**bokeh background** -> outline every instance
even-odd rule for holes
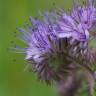
[[[16,46],[14,45],[18,45],[23,46],[24,44],[15,37],[19,34],[16,28],[21,27],[28,21],[29,17],[30,16],[34,16],[32,17],[38,16],[38,11],[44,12],[45,11],[51,10],[56,8],[65,8],[65,10],[69,10],[71,8],[72,4],[72,0],[0,0],[0,96],[56,96],[56,92],[54,87],[47,86],[46,84],[38,82],[37,78],[36,77],[33,73],[28,71],[24,71],[24,69],[27,63],[24,60],[24,54],[18,54],[9,50],[10,48]]]
[[[29,22],[29,16],[38,17],[39,17],[38,11],[44,12],[60,8],[64,8],[67,11],[71,9],[73,4],[72,1],[73,0],[0,0],[0,96],[57,96],[57,93],[54,87],[55,86],[48,86],[44,83],[37,80],[36,75],[31,72],[28,71],[30,70],[25,70],[26,68],[27,62],[24,60],[25,56],[24,54],[18,54],[14,52],[14,51],[10,49],[14,47],[17,45],[23,47],[26,45],[18,39],[17,37],[20,33],[17,30],[18,27],[24,27],[25,24]],[[87,96],[85,90],[82,95],[80,94],[78,95],[83,96]],[[95,41],[94,41],[90,44],[94,45],[95,48],[96,46]]]

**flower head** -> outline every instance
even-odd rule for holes
[[[93,0],[86,0],[85,7],[83,3],[83,6],[79,6],[77,5],[74,9],[72,13],[72,18],[74,18],[74,19],[77,23],[81,22],[82,23],[84,28],[88,29],[92,28],[94,24],[96,21],[96,8],[95,8]]]
[[[83,28],[83,25],[80,21],[77,25],[74,19],[69,15],[67,15],[64,13],[62,13],[61,17],[60,15],[60,20],[58,21],[58,25],[59,25],[61,29],[58,34],[58,37],[61,38],[67,38],[65,37],[70,38],[72,38],[79,41],[87,41],[89,38],[89,34],[88,30]]]
[[[96,10],[91,1],[92,0],[88,0],[87,5],[82,7],[81,6],[77,6],[71,13],[72,14],[67,14],[63,11],[60,12],[60,14],[55,13],[57,12],[48,13],[44,14],[43,19],[42,21],[36,18],[34,19],[31,17],[30,16],[31,26],[29,25],[28,24],[25,30],[20,28],[19,31],[24,33],[20,39],[22,39],[25,43],[26,41],[27,46],[24,50],[26,55],[25,59],[32,65],[33,70],[37,73],[39,80],[44,80],[47,84],[51,84],[54,81],[64,81],[64,77],[65,79],[69,73],[76,73],[81,67],[82,66],[91,73],[93,72],[89,66],[88,64],[90,63],[92,64],[94,60],[93,61],[89,60],[89,58],[91,55],[89,57],[89,53],[91,54],[89,50],[88,42],[90,38],[90,30],[93,26],[95,22],[96,18]],[[73,75],[72,79],[74,77]],[[78,77],[77,75],[76,78]]]
[[[47,19],[45,21],[41,21],[38,19],[34,19],[31,17],[30,16],[30,20],[33,26],[28,26],[26,30],[20,29],[18,30],[24,33],[24,36],[23,34],[22,39],[26,42],[28,46],[25,50],[26,54],[26,58],[25,59],[29,61],[33,66],[33,70],[37,72],[39,79],[45,80],[48,83],[50,83],[51,79],[56,78],[55,69],[53,66],[55,65],[50,63],[56,63],[52,61],[54,61],[54,59],[58,59],[57,61],[59,60],[58,58],[60,54],[60,53],[62,50],[60,48],[59,42],[59,38],[57,38],[56,34],[56,30],[55,30],[57,26],[53,24],[54,23],[48,21],[47,15],[46,17]]]
[[[93,0],[85,0],[86,3],[83,4],[83,6],[77,4],[73,5],[75,6],[73,9],[73,10],[70,15],[68,15],[64,12],[62,10],[58,23],[61,29],[61,31],[60,31],[58,36],[61,38],[63,38],[67,36],[67,38],[70,38],[71,37],[77,40],[82,41],[88,41],[90,37],[89,33],[90,34],[89,30],[90,31],[96,23],[96,8],[95,8]]]
[[[78,40],[78,35],[75,31],[73,35],[72,33],[70,38],[70,36],[68,36],[68,29],[67,32],[65,34],[67,35],[63,38],[62,39],[58,37],[58,32],[63,29],[59,27],[61,27],[64,25],[59,25],[56,23],[57,19],[56,21],[52,20],[55,22],[50,21],[49,17],[52,18],[47,16],[46,15],[45,20],[42,21],[38,19],[34,19],[31,17],[30,16],[30,20],[32,24],[32,26],[27,26],[26,30],[20,28],[19,31],[24,33],[24,35],[19,39],[23,39],[24,43],[25,41],[27,45],[27,48],[25,48],[26,57],[25,59],[31,63],[32,63],[33,69],[33,70],[37,72],[38,76],[39,79],[44,80],[48,83],[51,83],[51,81],[60,79],[60,75],[62,74],[58,74],[60,66],[62,66],[63,63],[65,66],[69,66],[68,63],[69,65],[72,61],[72,59],[76,54],[76,52],[79,52],[79,48],[81,50],[83,50],[83,47],[81,43],[85,43],[80,41],[86,40],[85,39],[85,37],[81,34],[80,33],[80,37]],[[74,23],[73,26],[75,27]],[[72,58],[69,57],[71,56]],[[60,22],[59,24],[61,24]],[[66,19],[67,21],[67,18]],[[64,31],[65,33],[65,30]]]

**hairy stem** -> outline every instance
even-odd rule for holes
[[[64,76],[61,77],[63,77],[62,80],[59,81],[57,85],[57,89],[60,96],[75,96],[75,95],[80,87],[81,85],[81,80],[82,82],[81,78],[81,74],[79,72],[75,72],[77,71],[73,69],[74,70],[70,71],[71,72],[66,75],[66,77],[63,73]]]

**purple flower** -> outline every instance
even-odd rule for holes
[[[96,21],[96,8],[95,8],[93,0],[86,0],[85,2],[85,6],[83,3],[83,6],[76,5],[76,7],[74,7],[73,11],[71,15],[72,15],[72,17],[77,24],[81,22],[83,26],[85,29],[89,29],[93,27],[93,25]]]
[[[92,1],[94,0],[88,0],[87,2],[86,0],[86,4],[85,6],[75,5],[76,6],[72,12],[71,11],[71,15],[67,15],[65,12],[61,12],[61,16],[60,14],[59,18],[58,22],[57,22],[61,29],[59,32],[58,37],[63,38],[67,37],[68,38],[72,37],[73,38],[80,41],[88,41],[89,39],[89,32],[90,34],[89,30],[90,31],[89,29],[92,29],[94,25],[96,22],[96,8],[94,7],[94,3]]]
[[[38,74],[38,78],[41,80],[45,80],[47,83],[51,83],[53,80],[57,80],[62,77],[58,75],[59,69],[59,67],[63,64],[64,64],[68,66],[70,65],[66,63],[71,63],[73,59],[71,59],[80,56],[78,55],[81,51],[82,50],[86,49],[87,45],[86,41],[88,41],[89,37],[89,33],[87,29],[84,29],[82,23],[76,24],[75,20],[71,17],[73,16],[66,15],[65,12],[58,16],[55,12],[51,13],[47,13],[43,15],[44,19],[42,21],[36,18],[34,20],[31,16],[30,19],[32,25],[27,25],[25,30],[20,28],[19,31],[23,33],[23,35],[19,38],[22,40],[27,44],[27,48],[23,49],[24,52],[25,50],[26,55],[25,59],[30,63],[31,63],[33,67],[32,67],[34,71]],[[65,68],[66,70],[66,67]]]
[[[54,30],[58,27],[53,23],[48,21],[48,20],[47,16],[46,16],[44,21],[40,21],[39,19],[34,19],[31,17],[30,16],[30,20],[32,24],[32,26],[28,26],[28,24],[26,30],[20,28],[19,31],[24,33],[25,34],[21,37],[19,38],[22,39],[25,43],[26,41],[27,47],[28,48],[25,48],[26,57],[25,59],[31,63],[32,63],[33,69],[33,70],[37,72],[38,76],[38,77],[40,80],[44,80],[48,83],[49,83],[53,80],[50,79],[56,78],[54,67],[54,66],[55,65],[50,63],[55,63],[54,60],[54,59],[58,59],[59,61],[58,56],[59,53],[60,55],[60,51],[63,51],[59,48],[61,48],[59,44],[59,38],[57,38],[56,34],[56,30]]]
[[[61,29],[58,33],[58,37],[61,38],[67,38],[65,37],[70,38],[72,38],[79,41],[87,41],[89,38],[89,34],[88,30],[83,28],[83,24],[81,22],[78,24],[76,24],[75,20],[70,16],[69,16],[64,13],[63,12],[61,17],[60,15],[60,18],[57,23],[58,23],[58,24]]]
[[[68,15],[64,12],[61,12],[59,15],[55,12],[50,13],[46,13],[43,15],[43,19],[42,21],[36,18],[34,20],[31,16],[30,18],[31,24],[25,26],[27,27],[25,29],[21,29],[20,27],[19,31],[23,34],[20,38],[22,40],[27,44],[27,47],[23,49],[23,50],[26,55],[25,60],[27,60],[32,66],[33,70],[37,73],[39,80],[45,80],[47,84],[49,84],[55,80],[56,81],[58,81],[62,79],[64,74],[75,68],[77,69],[77,65],[73,64],[74,62],[79,63],[84,67],[81,61],[83,60],[82,57],[83,56],[88,53],[88,41],[90,37],[89,36],[89,29],[93,27],[92,26],[95,20],[95,9],[91,3],[88,3],[89,5],[85,7],[76,7],[70,15]],[[90,13],[91,11],[92,13],[92,14]]]
[[[19,38],[22,40],[27,43],[27,48],[23,49],[23,51],[25,50],[26,55],[25,59],[30,63],[32,63],[33,69],[38,74],[38,78],[41,80],[45,80],[48,84],[52,82],[54,80],[58,80],[60,78],[58,74],[59,66],[61,66],[63,64],[67,65],[67,62],[71,62],[73,60],[66,59],[70,57],[70,56],[72,52],[72,56],[71,57],[73,58],[79,50],[77,50],[80,48],[81,48],[80,50],[83,50],[81,44],[82,43],[84,43],[80,41],[84,41],[86,37],[84,37],[86,36],[81,34],[80,32],[78,37],[77,31],[74,31],[72,35],[71,33],[70,39],[68,36],[68,32],[65,37],[65,38],[62,39],[58,37],[58,32],[63,29],[59,29],[65,24],[57,26],[59,25],[56,22],[57,20],[56,18],[52,21],[50,21],[50,17],[52,19],[50,16],[46,15],[44,20],[40,21],[39,19],[32,19],[34,18],[30,17],[31,24],[32,22],[32,26],[28,25],[27,25],[25,30],[20,28],[19,31],[23,33],[23,35]],[[70,28],[72,28],[71,25],[74,26],[75,27],[74,23],[73,25],[71,23]],[[81,26],[82,25],[78,26],[79,31],[81,27]],[[85,34],[88,34],[87,29]],[[75,41],[73,40],[74,38],[76,39]],[[73,46],[72,48],[70,47],[74,45],[74,48]],[[75,47],[78,46],[78,48],[78,49],[76,48]],[[66,28],[67,32],[69,31]],[[62,31],[65,32],[65,31],[66,30]],[[80,31],[83,32],[83,31],[84,30]],[[52,14],[51,12],[50,15]],[[77,38],[79,37],[79,39]],[[67,18],[66,19],[67,21]]]
[[[82,86],[80,86],[83,79],[84,79],[85,77],[89,84],[90,93],[91,93],[93,88],[94,82],[94,74],[93,70],[90,66],[94,63],[95,65],[96,61],[96,52],[91,50],[90,46],[88,41],[89,41],[91,36],[90,34],[90,30],[96,22],[96,9],[94,6],[93,2],[91,0],[87,0],[89,1],[86,1],[86,5],[81,6],[77,5],[71,13],[72,14],[67,14],[63,11],[62,10],[59,14],[55,12],[50,13],[46,12],[43,16],[43,20],[42,21],[36,18],[34,20],[31,16],[30,18],[31,24],[27,24],[25,29],[21,29],[20,27],[19,31],[20,31],[22,36],[19,38],[22,40],[27,44],[27,47],[23,49],[24,48],[20,49],[23,50],[26,55],[25,60],[27,60],[32,66],[33,71],[37,73],[38,79],[44,81],[48,84],[50,84],[55,81],[59,86],[58,88],[60,92],[61,96],[66,95],[66,96],[71,94],[73,96],[76,92],[77,94],[77,89]]]

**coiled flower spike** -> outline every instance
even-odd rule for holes
[[[95,8],[93,3],[91,0],[87,0],[86,6],[76,6],[74,10],[69,14],[67,14],[63,11],[59,12],[61,13],[59,14],[55,12],[49,13],[44,14],[43,18],[44,18],[42,21],[36,18],[34,20],[31,16],[30,19],[32,25],[27,25],[26,29],[25,30],[20,28],[19,31],[23,33],[22,37],[19,38],[26,42],[27,46],[25,49],[23,49],[26,55],[25,60],[27,60],[31,65],[32,63],[32,69],[37,73],[38,79],[44,81],[48,84],[51,84],[55,82],[58,83],[59,87],[58,86],[61,96],[70,96],[70,94],[73,96],[76,92],[79,87],[78,83],[79,84],[81,84],[81,78],[85,76],[87,77],[89,76],[88,81],[90,88],[88,88],[92,91],[90,91],[91,95],[92,93],[94,82],[94,70],[92,70],[91,65],[96,63],[96,52],[91,49],[89,45],[89,41],[91,37],[91,35],[90,31],[95,24],[96,22],[96,8]]]
[[[40,21],[41,20],[36,19],[32,19],[32,16],[30,19],[33,25],[33,27],[28,27],[28,28],[22,38],[27,43],[28,47],[25,51],[27,55],[25,59],[29,61],[31,63],[32,63],[34,71],[36,71],[38,75],[38,78],[42,80],[44,80],[48,83],[51,83],[51,79],[57,79],[58,76],[57,75],[55,71],[56,71],[56,67],[55,69],[54,66],[58,66],[58,64],[57,65],[53,64],[50,63],[58,63],[63,62],[62,60],[61,62],[61,58],[63,60],[61,57],[60,60],[60,62],[59,62],[59,58],[58,58],[61,52],[63,52],[63,48],[61,51],[60,46],[61,48],[59,38],[57,38],[56,33],[56,29],[55,31],[56,25],[48,24],[48,22],[45,23]],[[22,31],[24,30],[20,29],[18,30]],[[55,62],[53,61],[56,60]]]
[[[58,79],[59,79],[59,76],[57,74],[59,66],[60,64],[60,66],[65,63],[65,66],[69,66],[66,64],[68,63],[66,62],[71,63],[72,60],[67,60],[67,58],[71,56],[71,53],[75,55],[76,53],[76,47],[74,50],[74,46],[70,43],[74,42],[72,40],[74,39],[70,38],[67,39],[67,37],[63,39],[60,39],[58,38],[57,29],[59,30],[58,26],[53,24],[49,24],[42,22],[41,21],[37,19],[32,19],[32,18],[30,19],[33,25],[33,27],[28,27],[26,30],[26,31],[22,37],[22,39],[26,42],[28,46],[25,50],[26,54],[27,54],[25,59],[29,61],[31,63],[32,63],[34,70],[35,71],[37,72],[39,79],[44,80],[48,83],[51,83],[51,80]],[[75,41],[74,45],[81,43],[79,41]],[[19,29],[19,31],[23,31],[25,30]]]

